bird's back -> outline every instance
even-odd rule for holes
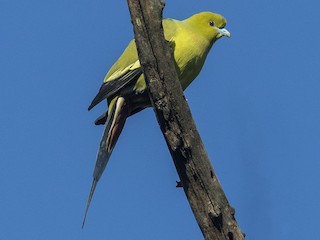
[[[210,49],[209,43],[197,32],[197,29],[191,26],[184,21],[180,21],[173,19],[163,19],[163,25],[165,38],[169,43],[173,53],[179,78],[184,90],[198,75],[203,65],[208,52]],[[105,78],[104,81],[114,80],[110,77],[124,70],[129,66],[140,67],[135,41],[132,39],[127,47],[119,58],[110,69]],[[141,76],[138,81],[139,88],[141,89],[145,88],[144,76]]]

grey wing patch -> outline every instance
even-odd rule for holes
[[[95,106],[105,99],[107,99],[123,88],[128,84],[133,82],[135,83],[142,73],[142,69],[141,68],[137,68],[132,70],[128,71],[124,74],[116,79],[103,83],[99,90],[98,94],[95,97],[88,108],[88,110],[90,110]]]

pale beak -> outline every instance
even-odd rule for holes
[[[219,33],[218,37],[226,36],[227,37],[231,37],[231,33],[226,29],[224,28],[220,29],[218,28]]]

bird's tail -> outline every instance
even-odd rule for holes
[[[105,129],[100,143],[99,151],[98,151],[96,163],[93,175],[93,180],[89,196],[87,203],[84,217],[82,227],[84,226],[87,214],[90,204],[92,198],[97,184],[109,160],[111,154],[117,141],[124,126],[126,120],[129,115],[129,109],[125,100],[123,97],[116,97],[110,102],[109,107],[109,111]]]

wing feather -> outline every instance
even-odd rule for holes
[[[115,78],[112,74],[113,79],[105,82],[102,85],[98,93],[93,100],[88,108],[88,110],[90,110],[95,106],[105,99],[107,99],[111,97],[117,93],[118,92],[125,88],[125,86],[131,84],[129,83],[134,83],[134,85],[142,73],[142,71],[141,67],[135,68],[133,70],[131,66],[124,71],[120,74],[116,73],[117,76]]]

